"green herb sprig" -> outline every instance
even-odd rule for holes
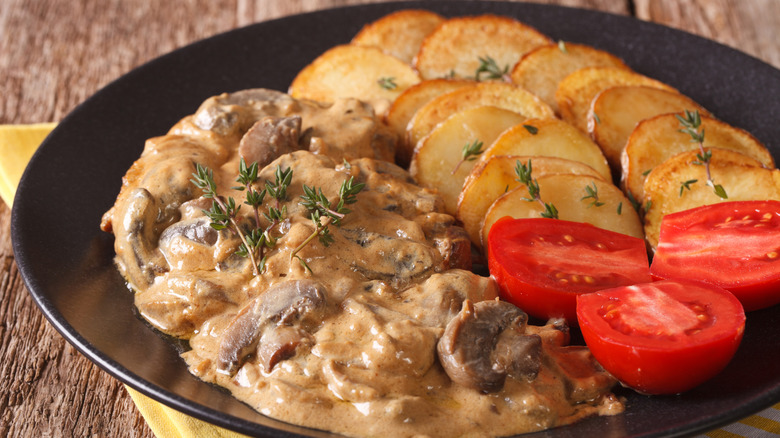
[[[196,162],[196,172],[192,174],[193,178],[191,181],[194,185],[202,190],[204,198],[212,199],[212,206],[210,210],[203,210],[203,212],[211,221],[210,226],[217,230],[228,229],[240,238],[242,242],[238,252],[250,257],[252,263],[254,275],[259,275],[259,269],[256,262],[253,251],[249,250],[254,242],[247,241],[247,236],[239,225],[237,219],[237,215],[241,207],[240,205],[236,206],[235,200],[231,197],[224,199],[217,194],[216,188],[216,184],[213,177],[213,171]]]
[[[581,198],[582,201],[590,199],[591,200],[587,208],[594,207],[599,207],[604,205],[604,202],[599,201],[598,189],[594,182],[592,182],[591,185],[586,185],[584,189],[586,194],[586,195]]]
[[[396,89],[398,86],[396,82],[394,77],[381,77],[377,82],[381,88],[391,91]]]
[[[254,163],[248,166],[242,157],[239,166],[239,174],[236,180],[240,185],[231,188],[246,192],[244,204],[249,205],[253,210],[254,226],[248,228],[240,227],[237,218],[241,205],[237,206],[235,201],[232,197],[222,198],[217,193],[212,170],[196,163],[196,171],[193,175],[192,183],[203,191],[203,197],[213,199],[211,210],[203,210],[204,214],[210,219],[212,228],[219,230],[227,229],[240,238],[241,243],[235,253],[240,256],[250,258],[255,276],[259,275],[265,271],[265,265],[267,258],[265,250],[274,247],[278,239],[271,235],[271,231],[283,218],[286,214],[286,207],[279,204],[286,199],[286,192],[292,178],[292,168],[282,171],[280,166],[277,166],[274,182],[266,182],[264,189],[258,190],[254,187],[258,179],[258,164]],[[267,211],[262,214],[270,223],[265,228],[261,228],[260,209],[269,193],[276,201],[276,206],[269,206]]]
[[[339,226],[346,215],[352,211],[345,206],[356,203],[358,194],[365,188],[365,183],[355,183],[353,176],[342,183],[339,192],[339,199],[335,208],[332,208],[331,203],[320,188],[303,185],[304,194],[302,195],[300,204],[310,212],[310,216],[315,228],[314,232],[292,251],[290,259],[297,258],[303,267],[311,273],[311,269],[301,257],[297,254],[316,237],[319,237],[320,242],[326,247],[330,245],[334,239],[329,230],[331,224]]]
[[[464,162],[469,161],[473,161],[477,159],[484,151],[482,148],[484,143],[478,140],[474,140],[472,143],[468,143],[463,146],[461,153],[461,159],[456,165],[451,172],[451,174],[455,174],[459,168]]]
[[[496,60],[489,56],[484,57],[479,57],[480,64],[475,73],[475,80],[479,81],[483,80],[482,76],[485,75],[487,79],[500,79],[506,82],[511,82],[511,79],[509,75],[509,64],[505,65],[503,69],[499,67]]]
[[[705,151],[704,146],[705,131],[701,124],[701,118],[698,110],[693,111],[685,110],[684,116],[675,115],[682,127],[679,131],[690,135],[691,141],[697,143],[700,151],[697,155],[697,160],[693,164],[705,166],[707,180],[706,184],[713,188],[714,193],[722,199],[727,199],[728,196],[723,186],[714,182],[711,174],[710,165],[712,157],[712,150]],[[696,180],[690,180],[683,183],[680,190],[680,196],[685,189],[690,189],[690,184],[696,183]]]
[[[516,163],[515,172],[517,181],[527,186],[529,194],[529,197],[523,198],[525,200],[531,202],[538,202],[544,208],[540,215],[545,218],[549,218],[558,219],[558,211],[556,207],[550,203],[546,203],[541,199],[539,186],[537,180],[532,177],[532,161],[529,159],[526,165],[518,160]]]

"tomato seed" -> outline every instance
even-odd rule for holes
[[[774,251],[767,253],[767,257],[770,259],[776,259],[778,257],[778,253],[777,251]]]

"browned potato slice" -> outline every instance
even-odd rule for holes
[[[621,190],[609,182],[586,175],[568,175],[559,174],[537,177],[541,199],[546,203],[554,205],[557,209],[559,219],[588,223],[601,228],[641,238],[643,235],[642,226],[639,216]],[[481,230],[482,243],[484,247],[491,226],[501,217],[508,216],[515,218],[539,218],[544,210],[539,202],[526,200],[529,194],[526,186],[519,186],[500,197],[493,203],[486,213]],[[599,205],[594,204],[595,199],[588,197],[587,187],[597,191]]]
[[[602,91],[611,87],[623,85],[641,85],[665,89],[671,91],[676,91],[673,87],[656,80],[626,69],[610,67],[588,67],[576,71],[568,75],[560,82],[555,94],[555,98],[562,118],[582,131],[587,132],[587,116],[593,99]]]
[[[659,88],[644,86],[617,86],[606,89],[599,93],[593,101],[588,114],[588,130],[592,138],[601,148],[610,165],[616,169],[620,169],[620,158],[628,138],[638,122],[651,117],[668,113],[681,113],[686,110],[692,111],[698,110],[701,115],[709,115],[708,111],[691,99],[679,93]]]
[[[472,242],[477,246],[481,246],[480,230],[485,214],[494,201],[510,190],[522,185],[518,180],[515,171],[518,162],[527,165],[530,159],[533,173],[535,178],[551,174],[579,174],[586,175],[596,178],[603,178],[599,173],[589,166],[580,162],[554,157],[496,155],[480,161],[473,168],[466,179],[458,199],[457,217],[462,221],[464,228],[468,233]]]
[[[518,155],[558,157],[581,162],[593,168],[606,180],[611,180],[611,172],[606,160],[600,149],[586,134],[567,123],[558,119],[551,118],[549,119],[530,119],[505,131],[482,155],[480,159],[484,160],[496,155]]]
[[[474,78],[480,65],[480,58],[492,57],[499,69],[508,72],[523,55],[533,49],[551,42],[549,38],[535,29],[509,17],[486,14],[486,15],[451,18],[444,22],[424,40],[415,60],[415,66],[424,79],[451,77]]]
[[[568,75],[577,70],[588,67],[612,67],[630,70],[621,59],[607,52],[585,45],[566,42],[539,47],[525,54],[514,67],[510,75],[513,82],[528,90],[539,97],[558,113],[559,111],[555,96],[559,83]]]
[[[439,125],[417,145],[411,164],[410,172],[422,186],[437,189],[443,198],[447,212],[453,215],[457,212],[457,200],[464,182],[476,160],[463,160],[462,150],[466,144],[472,144],[476,141],[482,142],[482,149],[496,138],[506,129],[523,121],[524,117],[516,112],[489,106],[483,106],[466,109],[456,113]]]
[[[714,183],[722,186],[729,198],[721,199],[707,183],[706,166],[699,164],[698,150],[687,151],[674,156],[653,169],[648,175],[644,185],[645,205],[644,229],[648,244],[654,249],[658,243],[658,236],[661,220],[665,215],[704,205],[727,201],[754,200],[780,200],[780,170],[763,168],[759,161],[740,153],[729,150],[712,148],[709,170]]]
[[[434,98],[446,93],[467,85],[473,85],[475,81],[462,79],[435,79],[423,81],[406,89],[391,105],[386,116],[386,124],[397,133],[400,140],[396,150],[396,162],[405,168],[409,165],[413,152],[415,144],[411,144],[406,141],[406,130],[410,120],[421,107]]]
[[[671,157],[685,151],[698,148],[698,144],[693,142],[688,134],[680,132],[681,125],[675,114],[666,114],[650,118],[639,123],[630,135],[622,155],[622,187],[637,200],[644,201],[644,184],[647,173]],[[705,147],[727,149],[742,153],[759,161],[767,168],[775,167],[773,157],[767,148],[748,132],[713,118],[701,116],[701,126],[705,133],[704,142]]]
[[[332,102],[339,98],[355,98],[373,103],[381,115],[390,103],[409,87],[420,82],[418,74],[411,66],[375,47],[365,47],[354,45],[340,45],[329,49],[300,71],[289,87],[289,94],[298,99],[308,99],[325,102]],[[387,83],[388,80],[392,80],[392,84]]]
[[[392,13],[364,26],[353,38],[351,43],[363,46],[372,46],[377,47],[407,63],[411,64],[421,45],[423,40],[443,22],[445,18],[431,11],[416,9],[406,9]]]
[[[410,122],[407,131],[407,141],[412,145],[416,145],[418,141],[432,131],[435,126],[451,115],[464,109],[479,106],[494,106],[516,112],[527,118],[548,118],[555,117],[552,109],[538,98],[529,92],[513,84],[497,82],[484,82],[462,87],[431,100],[417,111]]]

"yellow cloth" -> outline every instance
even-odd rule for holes
[[[30,125],[0,125],[0,195],[9,206],[13,204],[13,197],[24,168],[38,146],[54,127],[54,123]],[[155,435],[160,438],[188,438],[192,437],[237,438],[245,437],[245,435],[223,429],[184,414],[166,406],[126,386],[128,392]],[[760,413],[719,429],[708,432],[705,436],[713,438],[728,437],[763,437],[780,435],[780,402]]]
[[[28,162],[39,145],[56,125],[55,122],[29,125],[0,125],[0,195],[7,205],[12,206],[15,191]]]

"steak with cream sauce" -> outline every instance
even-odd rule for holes
[[[623,404],[609,391],[616,381],[596,364],[585,347],[568,346],[568,330],[561,320],[538,326],[529,324],[523,310],[498,300],[494,280],[471,273],[471,242],[435,192],[418,186],[406,171],[391,162],[396,140],[367,104],[350,98],[329,104],[298,100],[278,91],[255,89],[212,97],[162,136],[148,140],[140,157],[128,171],[115,204],[104,216],[101,227],[115,236],[116,263],[133,291],[138,312],[157,330],[189,341],[190,349],[181,355],[194,375],[224,387],[259,412],[287,422],[353,436],[503,436],[565,425],[592,414],[610,415],[623,411]],[[264,269],[256,276],[248,258],[235,254],[242,240],[227,229],[215,230],[205,212],[212,204],[191,181],[196,163],[212,170],[218,194],[242,203],[245,193],[234,188],[240,160],[259,163],[259,187],[275,178],[277,170],[293,170],[286,198],[276,206],[286,208],[284,219],[270,228],[276,244],[267,250]],[[315,231],[309,211],[300,204],[304,185],[320,188],[332,203],[338,199],[340,185],[349,178],[365,186],[341,223],[329,227],[334,242],[327,246],[315,238],[301,249],[293,259],[291,253]],[[237,219],[242,227],[269,227],[269,221],[244,204]],[[277,200],[267,197],[263,210]]]

